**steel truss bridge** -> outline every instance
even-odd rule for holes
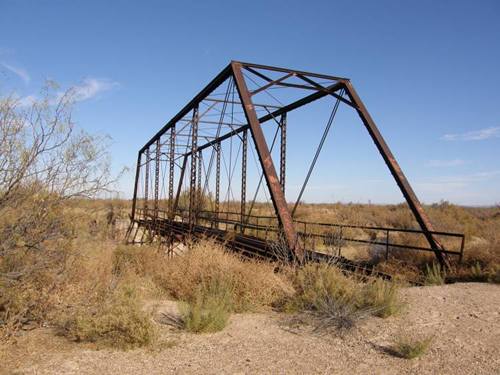
[[[451,257],[462,258],[464,243],[464,234],[435,231],[421,204],[350,80],[341,77],[242,62],[232,61],[141,148],[138,153],[130,226],[127,233],[128,242],[141,242],[158,240],[173,254],[178,245],[200,237],[210,237],[225,243],[227,247],[250,256],[304,260],[334,259],[339,264],[350,269],[364,268],[366,264],[347,259],[341,251],[348,244],[376,247],[383,256],[388,257],[392,251],[425,251],[434,253],[437,260],[442,266],[449,266]],[[369,134],[406,201],[418,224],[416,228],[404,229],[331,223],[310,222],[297,218],[298,209],[327,137],[340,106],[348,108],[355,113]],[[316,103],[322,101],[322,109],[327,108],[327,121],[316,148],[287,149],[287,132],[292,130],[291,115]],[[292,204],[287,197],[287,156],[291,153],[299,153],[312,161]],[[401,236],[413,236],[418,239],[411,244],[393,241]],[[299,131],[315,134],[318,129],[310,127]]]

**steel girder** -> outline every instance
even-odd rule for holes
[[[381,155],[408,204],[437,259],[444,266],[449,266],[444,248],[435,236],[433,227],[421,204],[396,160],[350,80],[346,78],[236,61],[233,61],[225,68],[176,115],[140,149],[138,156],[131,218],[135,218],[139,174],[143,157],[147,165],[150,161],[149,154],[150,147],[156,143],[159,148],[160,138],[170,130],[171,136],[179,138],[182,133],[178,129],[176,134],[174,128],[191,112],[195,113],[196,122],[200,121],[199,106],[203,100],[209,100],[209,95],[226,80],[232,79],[236,88],[246,121],[247,122],[223,134],[219,134],[200,145],[195,139],[191,140],[191,149],[178,157],[182,159],[179,182],[174,202],[170,202],[171,214],[174,215],[178,206],[184,175],[189,158],[191,158],[191,189],[193,189],[196,177],[195,164],[196,157],[201,157],[201,151],[212,147],[217,153],[218,170],[220,167],[220,145],[222,141],[241,134],[250,131],[275,211],[289,247],[299,259],[303,258],[304,251],[299,244],[293,219],[285,197],[284,174],[285,161],[281,160],[278,176],[270,151],[261,126],[268,121],[281,118],[282,126],[286,126],[285,117],[287,113],[326,96],[333,96],[356,111]],[[259,117],[256,111],[258,104],[254,104],[252,96],[273,86],[278,86],[310,90],[312,93],[281,107],[271,106],[264,106],[269,113]],[[250,72],[263,79],[267,83],[252,92],[248,88],[243,70]],[[285,74],[277,79],[269,78],[263,71],[267,71]],[[171,179],[173,174],[174,154],[170,151]],[[324,86],[316,81],[318,79],[328,80],[331,84]],[[300,79],[303,83],[291,83],[286,81],[290,78]],[[342,90],[346,93],[347,99],[338,93]],[[226,97],[222,102],[229,103],[230,99]],[[149,166],[145,171],[149,179]],[[217,191],[217,207],[220,193]],[[240,202],[243,211],[245,202]],[[193,198],[195,194],[191,190],[190,194]],[[194,215],[190,211],[190,221]],[[286,155],[283,148],[281,154]],[[218,102],[217,98],[210,101]],[[170,199],[172,194],[170,185]],[[282,128],[283,133],[287,130]],[[269,112],[270,107],[273,111]]]

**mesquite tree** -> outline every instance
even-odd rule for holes
[[[61,213],[61,203],[73,197],[92,197],[109,189],[114,181],[110,173],[110,161],[107,149],[107,137],[94,136],[76,128],[72,118],[75,101],[75,91],[71,89],[63,93],[58,92],[54,85],[49,84],[42,91],[38,99],[22,100],[15,95],[5,96],[0,95],[0,256],[23,248],[41,250],[45,241],[65,234],[65,227]]]

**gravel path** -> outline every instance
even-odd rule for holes
[[[234,315],[225,331],[214,334],[193,335],[162,328],[162,337],[166,343],[161,347],[128,351],[96,350],[55,336],[47,329],[38,329],[21,336],[16,344],[0,348],[0,364],[6,373],[31,374],[102,374],[229,373],[254,373],[407,374],[500,374],[500,285],[470,283],[405,289],[402,293],[409,304],[408,310],[399,316],[386,319],[371,318],[354,332],[342,338],[331,334],[319,335],[308,329],[290,330],[284,315],[275,313]],[[410,360],[397,358],[386,352],[393,339],[403,332],[420,336],[431,335],[435,338],[428,353],[421,358]],[[165,302],[159,310],[171,308],[171,304]]]

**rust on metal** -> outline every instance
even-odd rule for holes
[[[166,237],[169,244],[194,237],[209,236],[224,242],[231,248],[248,255],[276,259],[276,248],[281,246],[284,239],[284,254],[288,259],[317,260],[324,259],[323,247],[330,247],[338,263],[356,270],[361,266],[342,257],[342,247],[345,243],[364,244],[380,248],[387,259],[393,251],[413,250],[433,252],[442,266],[449,266],[451,256],[463,257],[464,234],[435,231],[414,191],[350,80],[342,77],[236,61],[232,62],[225,68],[145,144],[138,152],[131,217],[132,224],[126,235],[137,235],[139,227],[150,233],[149,238]],[[339,105],[344,105],[357,113],[377,148],[413,214],[419,227],[414,229],[401,229],[299,221],[294,216],[338,109]],[[295,205],[290,207],[286,196],[286,156],[298,150],[287,150],[287,132],[292,129],[289,114],[324,97],[334,99],[330,116]],[[251,214],[261,186],[269,194],[274,213],[268,216]],[[429,246],[400,244],[393,242],[396,232],[423,236]],[[259,178],[254,181],[248,179],[248,155],[250,150],[257,153]],[[231,210],[233,177],[237,168],[240,175],[239,209]],[[293,90],[300,94],[285,103],[273,97],[273,89]],[[458,250],[445,247],[438,238],[459,240]],[[252,199],[248,199],[247,187],[250,180],[258,185]],[[272,141],[266,138],[264,127],[273,130],[273,123],[276,128]],[[353,235],[355,229],[370,233],[370,239]],[[148,202],[151,186],[153,190],[154,204],[151,210]],[[278,173],[272,153],[276,142],[277,148]],[[151,181],[150,170],[152,162],[155,179]],[[151,157],[154,146],[155,155]]]

